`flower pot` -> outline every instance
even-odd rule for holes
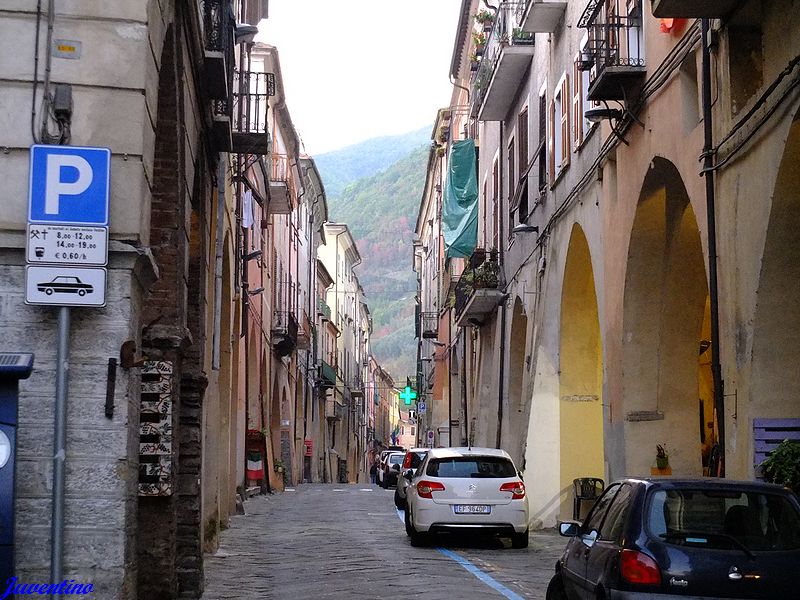
[[[666,457],[656,457],[656,467],[659,469],[665,469],[669,467],[669,459]]]

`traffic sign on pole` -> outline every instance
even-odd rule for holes
[[[49,266],[27,265],[26,270],[26,289],[25,302],[29,304],[37,304],[61,306],[77,306],[100,307],[105,305],[106,275],[106,268],[83,268],[55,265]]]
[[[94,148],[63,146],[33,145],[31,151],[29,213],[29,222],[107,226],[109,219],[110,150],[106,148]]]
[[[28,223],[27,262],[35,264],[46,263],[102,266],[107,264],[107,251],[108,231],[107,227],[93,227]]]

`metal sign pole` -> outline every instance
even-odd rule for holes
[[[58,338],[56,376],[56,393],[54,435],[53,480],[52,500],[51,547],[51,575],[50,580],[55,583],[62,581],[62,566],[64,515],[65,459],[66,423],[69,365],[70,308],[63,306],[59,309],[58,320]]]

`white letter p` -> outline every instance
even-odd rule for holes
[[[91,166],[84,158],[74,155],[51,154],[47,156],[46,180],[45,185],[45,214],[59,214],[60,195],[78,195],[85,191],[91,184],[93,177]],[[74,167],[78,172],[78,178],[73,182],[61,182],[61,167]]]

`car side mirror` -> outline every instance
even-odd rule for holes
[[[412,469],[408,469],[402,474],[403,478],[411,482],[411,481],[413,477],[414,473]]]
[[[578,534],[580,526],[578,522],[574,521],[569,521],[565,522],[559,522],[559,532],[561,536],[568,537],[574,537]]]

